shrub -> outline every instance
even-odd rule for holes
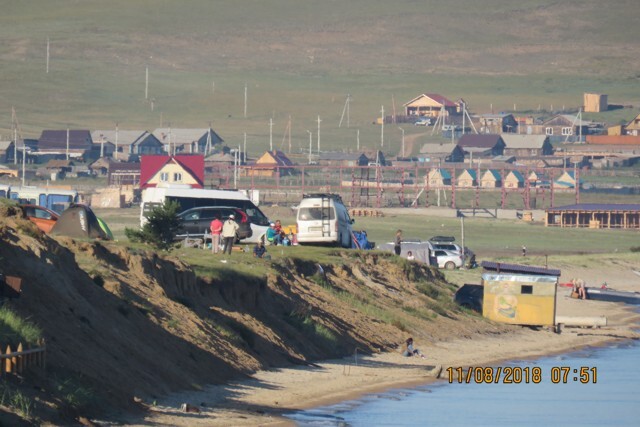
[[[42,330],[34,324],[22,318],[13,311],[6,307],[2,307],[0,310],[0,335],[3,344],[9,344],[16,345],[20,342],[35,345],[42,337]]]
[[[144,217],[148,220],[140,230],[125,228],[125,234],[130,241],[146,243],[151,245],[158,250],[168,250],[172,249],[174,236],[178,233],[180,226],[180,222],[177,216],[180,206],[177,202],[166,200],[164,204],[155,208]]]

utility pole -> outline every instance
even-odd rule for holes
[[[381,147],[385,146],[384,145],[384,123],[385,119],[384,112],[384,107],[382,104],[381,113]]]
[[[119,135],[119,131],[118,122],[116,122],[115,137],[115,147],[116,161],[118,158],[118,151]]]
[[[349,119],[350,114],[349,114],[351,94],[347,94],[347,96],[339,124],[339,128],[341,127],[346,112],[347,120],[347,128],[351,127],[350,126],[350,117]]]
[[[17,132],[16,115],[14,107],[12,105],[12,125],[14,137],[14,164],[17,164]]]
[[[312,132],[309,130],[307,130],[307,131],[309,135],[309,148],[308,163],[311,164],[312,142]]]
[[[462,261],[462,268],[466,267],[465,266],[465,242],[464,237],[465,239],[464,230],[464,215],[461,214],[460,218],[461,222],[461,243],[462,255],[461,253]]]
[[[247,92],[248,88],[247,87],[247,83],[245,83],[244,92],[244,118],[248,117],[247,116]]]
[[[356,133],[357,145],[357,150],[359,153],[360,149],[360,134],[359,136],[360,132],[358,128]]]
[[[149,70],[147,65],[146,69],[145,78],[145,100],[148,100],[148,90],[149,74]]]
[[[399,127],[398,129],[402,132],[402,156],[404,159],[405,155],[405,132],[403,128]]]
[[[66,159],[68,162],[69,158],[69,126],[67,127],[66,138]]]
[[[321,120],[319,114],[317,120],[318,125],[317,136],[317,150],[319,156],[320,154],[320,126]]]
[[[26,146],[23,138],[22,152],[23,156],[22,154],[22,187],[26,186],[25,185],[25,175],[26,155]]]
[[[243,145],[244,163],[246,163],[247,159],[247,146],[246,148],[247,140],[247,136],[246,132],[244,132]]]
[[[274,119],[270,118],[270,123],[269,121],[270,129],[270,140],[269,138],[270,144],[270,150],[272,153],[273,149],[272,134],[273,124],[273,120]]]
[[[50,53],[50,42],[49,38],[47,38],[46,57],[46,72],[48,75],[49,71],[49,67]]]

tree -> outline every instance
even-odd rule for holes
[[[171,250],[173,245],[174,237],[178,232],[181,225],[177,216],[180,206],[178,202],[166,200],[163,204],[155,208],[145,215],[147,221],[141,229],[137,230],[126,228],[125,233],[128,239],[134,242],[140,242],[149,244],[159,250]]]

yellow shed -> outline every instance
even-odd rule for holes
[[[560,271],[537,267],[487,262],[483,262],[482,266],[487,270],[482,276],[483,294],[483,316],[497,322],[521,325],[542,326],[555,326],[557,284]]]

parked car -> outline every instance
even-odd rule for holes
[[[327,244],[350,248],[352,244],[352,225],[354,220],[350,218],[348,211],[339,195],[319,193],[315,194],[303,195],[303,198],[298,207],[297,218],[297,239],[300,244]]]
[[[429,126],[433,123],[432,122],[431,118],[422,118],[413,123],[416,126]]]
[[[430,247],[434,250],[444,250],[452,252],[460,256],[463,256],[463,251],[461,247],[453,242],[455,241],[455,238],[450,236],[435,236],[429,239]],[[477,267],[475,253],[467,247],[464,247],[464,257],[465,265],[470,268]]]
[[[484,290],[482,285],[472,284],[465,284],[457,290],[454,296],[454,301],[461,306],[475,311],[481,313],[483,310],[483,294]]]
[[[208,207],[198,207],[189,209],[178,214],[178,217],[181,222],[181,229],[175,237],[176,241],[186,238],[198,238],[207,239],[210,234],[210,222],[217,216],[221,221],[225,221],[229,216],[233,214],[239,226],[237,233],[237,240],[245,239],[252,236],[252,232],[250,220],[248,216],[242,209],[233,207],[221,206],[212,206]]]
[[[433,255],[436,259],[439,268],[444,268],[448,270],[453,270],[462,267],[463,263],[461,255],[457,253],[451,251],[445,250],[434,250]]]
[[[20,206],[25,216],[41,230],[46,233],[49,233],[57,221],[59,216],[56,212],[41,206],[29,204],[20,205]]]

